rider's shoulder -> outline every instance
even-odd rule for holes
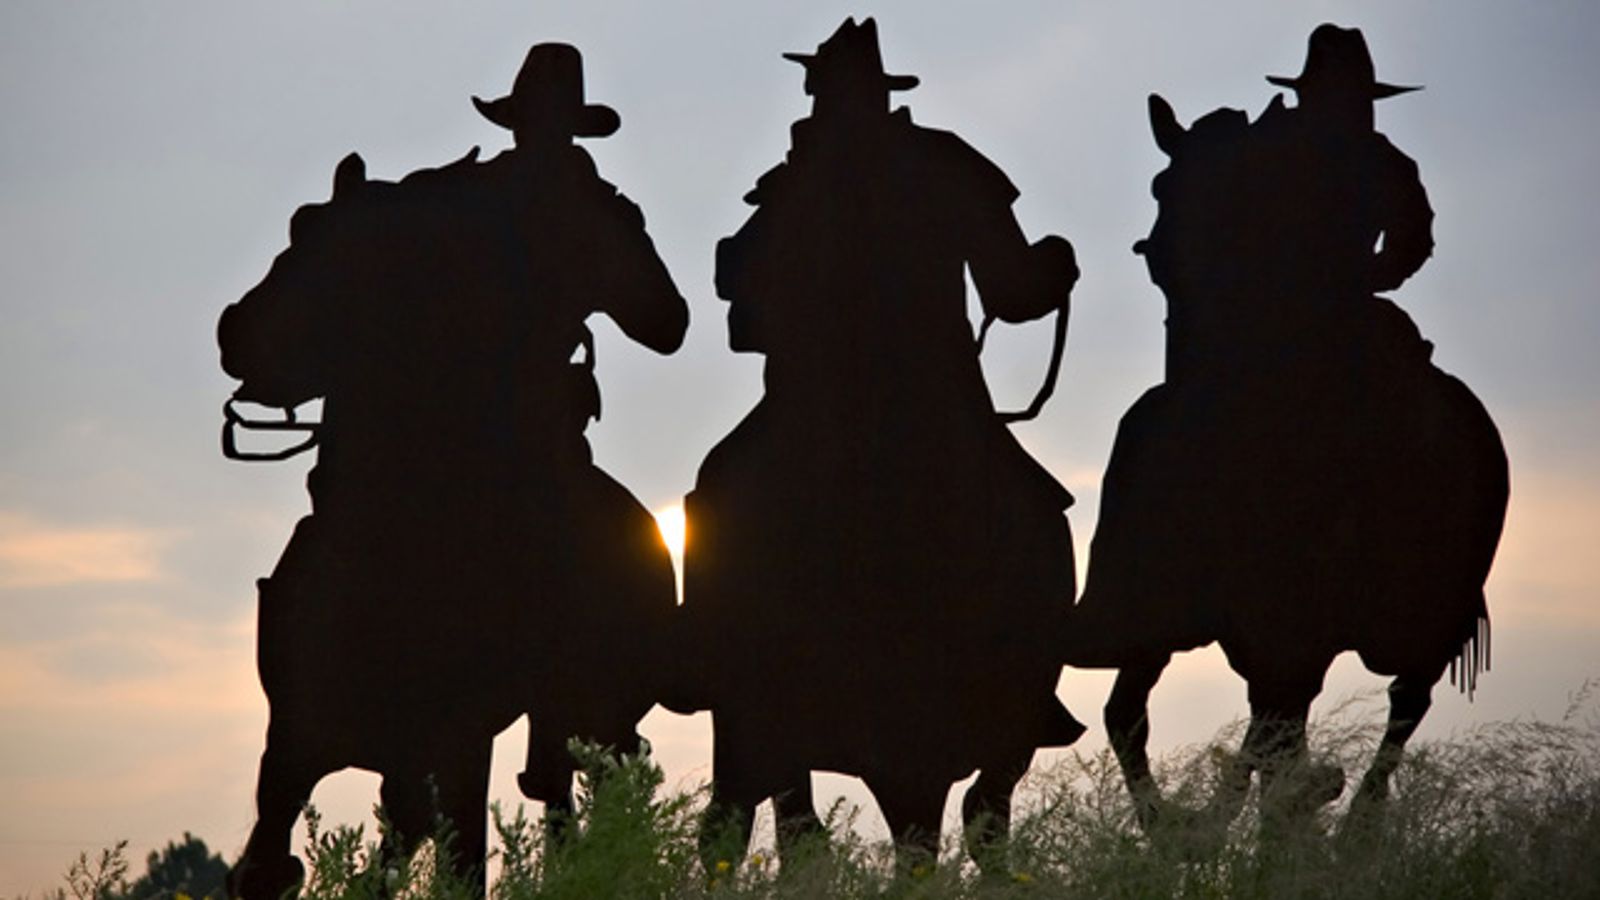
[[[584,147],[575,144],[561,148],[559,159],[559,164],[568,170],[568,174],[577,177],[592,179],[606,183],[600,177],[597,166],[593,158]]]
[[[554,162],[553,171],[548,173],[576,190],[590,202],[626,201],[617,186],[600,176],[596,163],[586,149],[580,146],[574,145],[563,148]]]
[[[899,135],[903,141],[917,145],[920,152],[944,154],[954,159],[982,159],[987,162],[980,152],[964,139],[952,131],[928,126],[913,122],[908,107],[899,107],[890,115],[891,129]]]
[[[1386,158],[1387,162],[1403,165],[1413,169],[1417,167],[1415,161],[1407,154],[1401,150],[1385,135],[1381,132],[1373,131],[1368,138],[1369,146],[1374,153]]]
[[[1011,180],[999,166],[963,138],[951,131],[919,125],[911,122],[908,110],[903,107],[895,112],[900,126],[916,143],[914,153],[926,164],[933,168],[940,182],[952,186],[960,186],[1007,204],[1011,203],[1020,193]]]

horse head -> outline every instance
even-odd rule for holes
[[[1186,130],[1171,107],[1160,95],[1151,94],[1148,105],[1152,132],[1158,147],[1169,157],[1169,165],[1152,181],[1152,192],[1158,203],[1158,217],[1148,236],[1134,245],[1134,252],[1144,256],[1153,281],[1171,297],[1177,293],[1213,293],[1227,284],[1241,254],[1242,200],[1249,194],[1250,174],[1245,148],[1249,134],[1249,121],[1242,111],[1224,108],[1205,115]]]
[[[329,201],[302,205],[290,219],[290,245],[275,258],[265,276],[238,301],[225,309],[217,327],[224,371],[243,382],[235,398],[288,409],[326,393],[332,314],[350,289],[348,274],[355,257],[351,252],[345,209],[352,207],[368,185],[363,158],[352,152],[337,165]]]
[[[1220,346],[1256,329],[1271,317],[1283,293],[1296,283],[1283,267],[1295,265],[1295,256],[1285,252],[1285,223],[1292,218],[1293,192],[1287,191],[1280,130],[1250,120],[1244,111],[1220,107],[1184,127],[1170,105],[1157,94],[1149,98],[1149,114],[1155,143],[1170,158],[1167,167],[1153,178],[1152,189],[1159,210],[1148,236],[1135,244],[1134,251],[1144,257],[1151,279],[1168,298],[1169,370],[1175,353],[1214,356]],[[1275,101],[1266,115],[1281,111],[1281,101]]]

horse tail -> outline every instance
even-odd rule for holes
[[[1474,633],[1464,641],[1449,665],[1450,681],[1471,699],[1475,693],[1476,683],[1479,673],[1490,669],[1491,657],[1491,632],[1490,621],[1485,608],[1476,618]]]
[[[1510,489],[1509,463],[1499,431],[1482,403],[1463,383],[1451,376],[1445,376],[1453,383],[1465,420],[1464,446],[1468,455],[1468,469],[1477,499],[1470,512],[1474,520],[1468,525],[1476,530],[1469,552],[1476,567],[1471,572],[1476,582],[1477,606],[1474,626],[1450,665],[1451,682],[1472,699],[1479,673],[1489,670],[1491,662],[1491,631],[1483,585],[1487,579],[1503,530]]]

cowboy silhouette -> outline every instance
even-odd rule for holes
[[[1483,589],[1501,532],[1509,487],[1505,454],[1492,419],[1464,384],[1430,364],[1431,349],[1404,311],[1373,292],[1398,287],[1431,253],[1431,212],[1414,163],[1373,129],[1373,100],[1413,90],[1378,82],[1361,32],[1325,24],[1314,29],[1301,75],[1268,80],[1295,89],[1300,103],[1291,109],[1278,96],[1253,123],[1239,110],[1220,108],[1184,127],[1160,96],[1150,97],[1151,131],[1170,163],[1152,182],[1160,212],[1147,238],[1136,245],[1168,302],[1166,382],[1147,391],[1122,419],[1106,472],[1087,579],[1064,644],[1068,664],[1120,670],[1105,710],[1106,729],[1145,827],[1161,819],[1196,825],[1218,842],[1259,772],[1264,830],[1301,822],[1344,790],[1344,771],[1308,760],[1305,716],[1335,655],[1353,649],[1371,671],[1391,677],[1389,727],[1350,809],[1357,820],[1374,812],[1439,680],[1448,668],[1469,691],[1487,660],[1488,612]],[[1215,795],[1203,810],[1174,810],[1162,799],[1147,758],[1148,696],[1173,654],[1216,641],[1248,685],[1251,719],[1239,754],[1225,764]]]
[[[1378,82],[1374,65],[1361,31],[1323,23],[1312,32],[1302,73],[1296,77],[1267,76],[1268,82],[1295,90],[1299,105],[1290,111],[1275,103],[1263,118],[1274,128],[1278,118],[1286,120],[1283,127],[1297,130],[1307,153],[1300,175],[1327,195],[1296,200],[1314,199],[1316,212],[1325,218],[1328,234],[1326,245],[1303,248],[1326,258],[1325,273],[1352,273],[1331,289],[1359,294],[1393,290],[1418,270],[1432,253],[1432,212],[1415,163],[1374,129],[1373,101],[1421,89]]]
[[[1018,191],[996,166],[952,133],[916,126],[905,108],[890,111],[889,93],[917,85],[916,77],[884,73],[874,20],[847,20],[812,54],[784,54],[803,66],[812,114],[792,125],[790,152],[745,198],[756,209],[738,232],[717,245],[716,288],[727,302],[731,348],[765,355],[765,396],[704,461],[690,497],[684,604],[706,668],[701,681],[716,731],[711,819],[743,838],[755,805],[770,795],[778,802],[780,842],[813,825],[808,771],[826,769],[857,774],[871,787],[898,841],[932,849],[948,784],[982,768],[966,808],[978,846],[1003,833],[1012,788],[1038,746],[1070,744],[1083,730],[1053,696],[1059,668],[1045,634],[1074,594],[1071,545],[1064,513],[1072,498],[1017,443],[993,409],[967,314],[963,272],[970,270],[988,315],[1019,323],[1065,309],[1078,272],[1070,244],[1056,236],[1029,245],[1010,210]]]
[[[1361,31],[1325,24],[1312,31],[1302,72],[1296,77],[1267,76],[1270,83],[1294,89],[1299,105],[1290,108],[1277,96],[1248,129],[1242,112],[1221,109],[1195,122],[1196,143],[1237,163],[1214,178],[1213,202],[1228,220],[1212,242],[1211,259],[1175,258],[1158,250],[1145,253],[1154,281],[1164,287],[1184,273],[1206,271],[1224,302],[1210,305],[1197,301],[1175,304],[1169,322],[1169,379],[1222,377],[1277,378],[1283,369],[1298,369],[1296,377],[1364,378],[1375,368],[1424,364],[1431,350],[1405,312],[1375,293],[1397,288],[1422,266],[1432,252],[1432,211],[1415,163],[1374,129],[1373,101],[1420,89],[1379,82]],[[1157,97],[1152,112],[1171,121],[1171,110]]]
[[[390,183],[366,179],[358,155],[340,164],[331,201],[302,207],[291,221],[291,241],[262,282],[224,312],[218,327],[225,371],[243,381],[234,399],[287,409],[323,397],[318,462],[309,479],[314,513],[301,521],[272,575],[260,582],[258,665],[272,713],[257,786],[258,820],[231,883],[235,895],[273,900],[299,879],[300,866],[289,854],[289,829],[318,778],[347,765],[379,771],[396,854],[432,833],[435,814],[453,823],[457,868],[481,872],[490,745],[494,735],[525,711],[533,720],[523,790],[558,809],[570,803],[569,736],[625,746],[658,692],[649,678],[664,667],[656,642],[675,606],[671,565],[649,513],[619,484],[592,464],[583,429],[600,410],[586,317],[605,312],[629,337],[665,354],[681,345],[688,311],[645,231],[640,210],[604,181],[574,138],[609,136],[620,124],[613,109],[584,102],[581,56],[567,44],[540,44],[531,48],[508,97],[474,103],[489,120],[512,131],[516,147],[480,163],[475,149],[458,162]],[[230,429],[253,425],[230,406]]]

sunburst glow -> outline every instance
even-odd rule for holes
[[[653,515],[662,538],[672,558],[675,572],[676,589],[679,604],[683,603],[683,586],[684,554],[688,533],[685,511],[681,504],[675,504],[654,511]]]
[[[681,505],[673,505],[655,511],[653,515],[664,542],[675,560],[682,559],[687,535],[686,513]]]

